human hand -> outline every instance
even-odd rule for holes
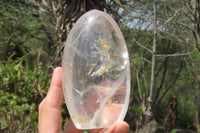
[[[61,74],[62,72],[62,68],[60,67],[58,67],[54,70],[51,83],[50,88],[47,94],[47,95],[40,104],[39,107],[39,132],[42,133],[60,133],[61,125],[61,105],[64,98],[63,95],[62,82],[62,78]],[[90,131],[90,133],[128,133],[129,129],[129,125],[125,122],[120,122],[113,125],[108,128],[100,129],[95,129]],[[64,133],[83,133],[83,130],[76,129],[71,119],[70,119],[66,127],[65,128]]]

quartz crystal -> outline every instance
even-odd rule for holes
[[[130,77],[129,58],[127,49],[125,41],[121,32],[118,26],[114,20],[107,14],[103,12],[97,10],[93,10],[86,13],[76,22],[71,31],[66,42],[64,53],[62,61],[62,74],[63,90],[66,103],[69,112],[73,122],[78,129],[91,129],[102,128],[107,127],[115,123],[123,120],[127,111],[128,107],[130,91]]]

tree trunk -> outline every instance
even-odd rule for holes
[[[157,8],[156,9],[157,3],[156,5],[156,0],[153,1],[154,12],[153,10],[154,14],[154,24],[153,41],[152,54],[152,58],[151,75],[151,81],[150,85],[149,96],[147,100],[147,106],[144,105],[144,102],[142,106],[143,110],[143,119],[142,124],[143,122],[143,128],[138,132],[141,133],[139,132],[150,133],[155,132],[156,128],[157,128],[157,124],[155,120],[153,118],[153,109],[152,105],[153,107],[152,101],[154,89],[155,77],[155,72],[156,56],[156,48],[157,32],[157,16],[156,12]]]
[[[147,109],[144,114],[144,125],[145,125],[150,122],[153,116],[153,114],[152,99],[154,90],[155,76],[155,72],[156,56],[156,49],[157,41],[156,43],[157,39],[157,15],[156,11],[157,13],[157,7],[156,9],[157,3],[156,5],[156,0],[154,0],[153,4],[154,10],[154,23],[153,21],[154,25],[153,40],[152,56],[152,63],[151,72],[151,76],[150,91],[148,99],[148,104]]]

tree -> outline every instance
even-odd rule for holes
[[[36,53],[35,55],[35,50],[37,47],[38,52],[42,50],[41,55],[45,55],[48,59],[52,52],[50,51],[53,51],[51,47],[55,44],[54,43],[56,36],[54,36],[55,30],[52,28],[54,28],[54,22],[50,16],[46,17],[48,13],[48,10],[41,11],[43,10],[36,1],[28,2],[22,0],[18,2],[11,0],[7,1],[1,1],[1,6],[0,13],[1,17],[0,30],[1,28],[0,34],[1,38],[0,36],[1,43],[0,48],[2,49],[0,57],[3,60],[7,60],[9,56],[13,54],[13,50],[15,53],[14,58],[25,56],[26,62],[25,60],[26,67],[31,69],[33,65],[30,61],[32,57],[30,56],[36,56],[32,58],[38,57]],[[49,25],[43,25],[46,21]],[[49,24],[50,20],[53,24],[50,23]]]
[[[142,107],[143,113],[143,117],[144,125],[149,121],[148,119],[154,119],[156,114],[155,113],[157,109],[170,91],[175,86],[178,79],[181,73],[185,67],[184,58],[188,56],[188,52],[184,50],[183,46],[179,45],[182,43],[174,36],[177,27],[170,27],[169,24],[173,21],[178,19],[179,15],[181,9],[176,4],[177,1],[158,1],[156,13],[157,19],[156,23],[152,20],[155,20],[155,16],[153,16],[155,13],[153,9],[153,1],[149,1],[147,2],[139,3],[130,9],[128,9],[135,13],[127,16],[132,19],[132,23],[126,24],[131,27],[136,31],[133,36],[134,40],[131,45],[129,49],[138,49],[134,51],[131,50],[130,59],[133,53],[133,58],[140,58],[136,59],[138,64],[132,63],[136,66],[131,69],[136,72],[135,77],[132,77],[133,79],[132,84],[136,85],[133,87],[136,94],[134,94],[134,98],[131,99],[131,105],[135,104],[134,99]],[[156,30],[158,34],[157,39],[157,49],[155,53],[153,51],[152,43],[156,44],[155,37],[155,25],[158,25]],[[145,114],[150,114],[146,122],[145,121]],[[142,50],[135,45],[137,45],[143,49]],[[145,37],[144,37],[143,33],[146,32]],[[170,75],[169,71],[172,71]],[[133,81],[138,81],[134,83]],[[151,77],[148,75],[152,75]],[[154,40],[153,38],[154,33]],[[129,19],[128,18],[127,23]]]
[[[191,0],[193,1],[187,0],[177,0],[173,2],[177,4],[175,6],[170,4],[169,8],[175,11],[175,13],[171,18],[169,22],[168,20],[166,26],[171,27],[171,30],[167,31],[163,31],[166,33],[177,42],[181,42],[183,50],[189,54],[185,58],[185,62],[187,65],[187,69],[192,73],[193,77],[191,82],[195,83],[195,86],[193,87],[194,91],[194,95],[196,98],[196,107],[197,105],[196,118],[197,132],[200,132],[199,126],[199,122],[200,114],[199,116],[200,108],[199,110],[200,104],[199,105],[200,90],[200,75],[199,62],[200,48],[199,50],[200,44],[200,1],[198,0]]]
[[[187,48],[190,54],[189,57],[188,64],[190,68],[191,66],[190,70],[193,74],[195,80],[197,81],[198,87],[195,92],[196,96],[197,106],[196,118],[197,132],[200,133],[200,71],[199,67],[200,43],[200,0],[194,0],[192,1],[187,0],[183,1],[178,1],[185,6],[184,11],[183,9],[182,14],[190,24],[186,25],[186,23],[180,23],[182,22],[177,23],[177,24],[182,26],[193,35],[194,43],[191,43],[194,45],[189,44],[190,40],[191,39],[186,38],[185,42],[187,43]]]
[[[61,64],[61,62],[62,52],[64,48],[64,44],[71,29],[73,25],[78,19],[78,18],[86,12],[93,9],[97,9],[103,11],[104,9],[108,13],[117,21],[121,18],[118,14],[119,7],[122,6],[125,10],[125,5],[124,7],[125,2],[119,1],[118,0],[112,1],[108,1],[108,3],[104,0],[99,1],[97,0],[57,0],[46,0],[48,1],[43,0],[43,4],[48,7],[52,8],[53,11],[57,21],[56,25],[56,29],[58,33],[59,41],[52,47],[57,47],[57,50],[55,56],[55,63],[56,65]]]
[[[22,0],[14,1],[16,0],[1,0],[0,3],[0,59],[0,112],[1,119],[0,124],[1,125],[0,132],[37,132],[38,105],[44,97],[49,86],[50,77],[48,76],[50,72],[49,60],[48,60],[51,54],[50,50],[54,51],[50,46],[54,41],[56,37],[53,33],[55,32],[54,25],[50,24],[51,19],[50,15],[47,15],[48,11],[41,9],[38,2],[33,0],[32,1]],[[48,36],[52,36],[51,40]]]

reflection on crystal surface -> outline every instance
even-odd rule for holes
[[[63,85],[65,100],[71,117],[75,125],[79,129],[90,129],[107,127],[119,121],[123,120],[127,110],[128,106],[130,91],[130,77],[128,53],[124,39],[119,28],[113,19],[107,14],[96,10],[92,10],[81,17],[74,26],[68,37],[65,48],[64,53],[62,64],[63,70]]]

